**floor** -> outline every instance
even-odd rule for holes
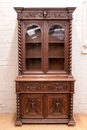
[[[45,124],[46,125],[42,124],[37,125],[35,124],[33,125],[25,124],[21,126],[16,126],[14,125],[15,119],[16,116],[13,114],[0,114],[0,130],[87,130],[87,114],[75,114],[74,117],[76,124],[75,126],[68,126],[65,124],[47,124],[49,125]]]

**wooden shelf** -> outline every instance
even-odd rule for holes
[[[41,41],[25,41],[26,44],[34,44],[32,43],[36,44],[34,43],[39,43],[40,45]]]
[[[66,57],[62,56],[49,56],[49,58],[53,58],[64,59]]]
[[[26,57],[26,59],[32,58],[32,59],[36,58],[34,59],[39,58],[40,59],[42,57],[35,56],[31,56],[33,57]]]
[[[49,41],[49,43],[53,43],[56,44],[54,43],[62,44],[63,43],[64,45],[65,41]]]

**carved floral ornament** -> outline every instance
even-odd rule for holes
[[[52,18],[53,19],[57,19],[55,18],[60,19],[69,19],[69,14],[67,13],[61,12],[63,13],[57,12],[50,12],[45,11],[41,12],[28,12],[18,13],[18,18],[21,19],[40,19],[44,18],[51,19]]]
[[[66,82],[62,83],[55,82],[49,83],[45,83],[47,82],[41,83],[34,82],[28,83],[30,82],[25,82],[21,83],[22,82],[18,83],[17,84],[16,88],[18,92],[19,90],[22,91],[56,91],[54,92],[59,91],[69,91],[70,89],[70,88],[69,84],[65,83]],[[19,83],[20,85],[18,85]],[[20,88],[18,87],[20,86]]]

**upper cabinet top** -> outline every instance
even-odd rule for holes
[[[60,8],[28,8],[18,7],[14,7],[15,11],[16,9],[17,15],[17,19],[23,20],[32,19],[48,19],[46,20],[51,19],[53,19],[64,20],[62,19],[67,20],[74,18],[72,16],[73,11],[77,8],[76,7],[72,7]]]

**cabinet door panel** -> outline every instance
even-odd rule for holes
[[[69,94],[48,94],[47,97],[47,110],[46,113],[47,111],[46,115],[47,113],[47,118],[68,118],[69,114]]]
[[[24,118],[43,118],[44,114],[43,113],[44,105],[43,107],[44,98],[43,94],[21,94],[21,109],[22,107],[21,112],[21,117]]]

